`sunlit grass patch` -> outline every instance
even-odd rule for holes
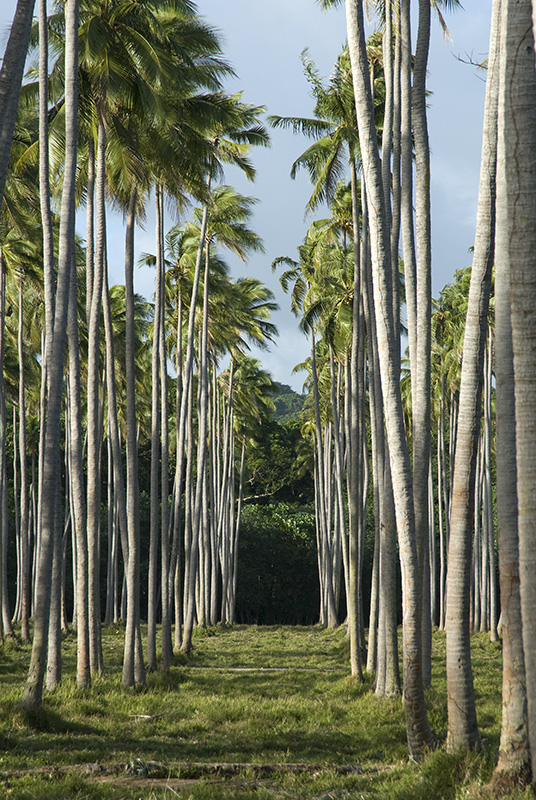
[[[492,773],[500,729],[501,691],[500,646],[481,633],[473,637],[473,661],[480,727],[484,743],[485,755],[463,754],[453,756],[445,752],[446,720],[445,635],[436,631],[433,642],[433,686],[427,693],[427,705],[437,747],[418,765],[408,760],[403,698],[380,699],[373,694],[374,676],[366,675],[363,684],[350,675],[346,631],[293,627],[220,626],[195,632],[193,656],[176,655],[169,671],[149,673],[146,688],[134,691],[121,687],[123,627],[113,625],[103,630],[106,672],[82,690],[75,683],[76,641],[72,634],[65,636],[64,683],[46,696],[44,706],[33,719],[23,713],[20,702],[29,660],[30,647],[13,642],[0,649],[0,796],[23,798],[87,798],[91,800],[145,800],[254,798],[258,800],[377,798],[386,800],[490,800],[486,787]],[[196,781],[184,789],[153,788],[138,775],[135,789],[126,774],[117,786],[85,771],[87,765],[119,771],[134,762],[161,764],[164,775]],[[208,775],[201,766],[232,765],[238,773]],[[51,775],[55,775],[55,794],[51,793]],[[524,798],[521,791],[510,800]]]

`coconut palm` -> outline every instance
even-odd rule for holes
[[[320,352],[317,346],[319,306],[315,301],[322,285],[322,278],[329,280],[331,263],[328,256],[328,267],[324,261],[328,252],[323,240],[323,230],[314,224],[310,227],[304,243],[298,248],[299,262],[282,256],[272,263],[272,270],[281,264],[290,267],[281,275],[280,282],[284,291],[288,291],[292,281],[291,309],[297,316],[311,305],[309,316],[305,313],[302,325],[309,334],[311,343],[310,369],[312,386],[315,435],[315,501],[317,512],[317,533],[319,576],[321,590],[320,623],[332,627],[337,625],[336,585],[338,580],[336,554],[340,544],[339,531],[331,532],[331,505],[329,501],[330,494],[326,485],[326,459],[331,457],[331,448],[325,439],[321,401],[321,378],[316,359]]]
[[[205,234],[205,266],[203,284],[203,312],[199,350],[199,390],[198,404],[200,411],[198,426],[197,480],[190,555],[190,562],[187,566],[189,579],[188,591],[188,605],[186,609],[184,632],[182,648],[188,652],[190,648],[194,617],[194,591],[197,566],[196,562],[199,542],[203,493],[203,478],[206,460],[206,444],[208,397],[208,364],[209,286],[210,252],[211,245],[219,245],[227,248],[245,261],[248,251],[263,250],[261,239],[247,226],[254,200],[240,195],[229,186],[220,186],[213,191],[211,207]],[[197,211],[196,219],[202,225],[206,216],[206,212]]]
[[[234,447],[235,440],[240,449],[240,456],[238,476],[238,493],[235,518],[227,545],[222,551],[222,573],[225,577],[222,589],[224,599],[222,616],[232,624],[235,620],[235,606],[237,571],[238,560],[237,555],[240,526],[245,457],[248,443],[254,441],[262,422],[269,418],[275,407],[271,396],[275,388],[269,375],[262,369],[259,361],[241,353],[235,355],[235,362],[233,379],[234,387],[232,394],[233,414],[233,435],[229,446]],[[218,380],[222,385],[223,395],[229,397],[229,385],[230,369],[219,376]],[[229,507],[231,519],[235,508]],[[220,508],[219,514],[224,513],[224,509]]]
[[[148,186],[147,175],[143,173],[143,159],[131,153],[143,151],[142,144],[151,141],[150,157],[144,160],[154,172],[155,155],[163,149],[154,147],[157,122],[172,103],[176,114],[178,91],[185,106],[194,86],[215,80],[211,73],[225,67],[211,62],[210,54],[218,51],[217,40],[211,30],[196,19],[193,4],[176,0],[161,10],[160,4],[147,2],[134,8],[119,2],[110,4],[93,3],[85,8],[81,26],[82,73],[95,101],[95,116],[98,124],[97,149],[101,156],[97,161],[97,216],[102,218],[104,153],[107,139],[110,144],[105,153],[117,155],[120,139],[125,156],[120,169],[113,167],[115,192],[131,200],[127,234],[131,240],[140,187]],[[138,620],[128,624],[124,681],[130,684],[134,670],[139,671],[139,680],[143,682],[143,664],[139,657],[131,670],[135,651],[140,652],[138,601],[136,601],[136,580],[138,560],[135,484],[132,457],[128,459],[130,482],[128,512],[132,568],[127,570],[129,590],[129,620]],[[99,310],[103,244],[102,226],[97,228],[96,265],[101,265],[89,282],[95,302],[90,313],[90,325],[95,333]],[[167,152],[160,162],[173,166],[172,173],[177,174],[176,161],[184,165],[186,159],[180,159],[181,150],[176,141],[171,160]],[[94,464],[97,438],[90,434],[89,459]],[[177,125],[160,127],[177,139]],[[94,496],[87,513],[95,520],[96,505]],[[91,375],[96,375],[95,357],[90,359]],[[128,453],[135,445],[135,434],[131,433]],[[152,127],[146,123],[140,129],[140,121],[152,119]],[[94,393],[90,392],[90,403],[95,411]],[[166,88],[173,85],[178,87],[174,93]],[[152,104],[151,113],[147,112],[147,103]],[[90,387],[95,385],[94,378],[89,381]],[[130,243],[126,251],[133,252]],[[106,63],[106,72],[100,68]]]

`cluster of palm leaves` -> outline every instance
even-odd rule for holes
[[[277,332],[269,317],[276,307],[271,292],[254,277],[231,278],[221,252],[226,248],[244,260],[263,245],[249,225],[255,201],[220,183],[226,163],[238,166],[251,180],[256,174],[249,157],[250,146],[269,143],[260,108],[222,90],[222,81],[232,72],[222,56],[218,37],[189,0],[146,0],[134,4],[116,0],[57,3],[50,18],[41,2],[39,24],[28,34],[39,63],[31,67],[22,88],[0,220],[0,278],[2,282],[0,428],[3,563],[2,610],[4,635],[13,635],[12,618],[20,624],[25,641],[33,635],[32,661],[23,703],[28,707],[41,704],[45,670],[48,689],[61,681],[61,632],[72,620],[78,636],[78,683],[84,687],[103,667],[100,621],[126,620],[123,684],[144,684],[146,669],[157,668],[156,621],[162,621],[161,667],[168,668],[173,654],[172,626],[175,622],[175,645],[190,649],[193,625],[234,620],[236,562],[245,451],[260,422],[273,409],[271,380],[258,361],[246,355],[251,341],[264,348]],[[156,207],[155,254],[142,260],[155,267],[155,294],[151,303],[134,293],[134,231],[152,197]],[[112,204],[125,218],[125,286],[109,287],[106,216]],[[140,494],[149,494],[147,616],[148,632],[145,650],[140,629]],[[8,575],[8,472],[15,475],[17,591],[13,616]],[[150,449],[148,485],[139,485],[139,448]],[[74,237],[75,209],[86,207],[85,244]],[[72,543],[73,608],[66,595],[66,552]],[[12,409],[17,455],[7,459],[8,412]],[[166,232],[165,209],[172,207],[185,220],[193,204],[193,215]],[[100,589],[103,554],[107,553],[106,592]]]

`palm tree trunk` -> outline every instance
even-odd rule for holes
[[[83,467],[83,440],[81,410],[80,352],[78,326],[77,289],[76,263],[72,265],[71,274],[68,319],[69,371],[69,415],[70,433],[69,437],[72,520],[74,534],[76,571],[75,592],[75,614],[77,637],[77,682],[80,687],[87,687],[90,683],[89,660],[87,543],[86,528],[86,509]]]
[[[416,373],[412,398],[413,472],[413,487],[416,528],[421,565],[423,606],[423,679],[427,689],[431,684],[431,629],[429,583],[429,567],[426,563],[429,539],[428,520],[428,476],[431,443],[430,428],[431,366],[431,227],[430,198],[430,156],[427,117],[426,77],[430,37],[430,25],[431,5],[430,0],[419,0],[419,16],[414,67],[414,80],[412,94],[413,128],[415,148],[416,181],[415,204],[416,251],[416,312],[415,365]]]
[[[320,560],[319,564],[321,580],[320,584],[324,591],[324,610],[321,616],[321,624],[330,627],[334,627],[338,624],[332,575],[332,561],[329,537],[331,527],[328,522],[329,490],[326,481],[326,450],[320,413],[320,401],[316,363],[316,346],[314,334],[311,330],[311,372],[313,384],[313,395],[315,422],[315,429],[317,460],[317,469],[315,482],[318,511],[317,516],[319,528],[318,534],[320,543]]]
[[[7,562],[8,524],[7,462],[6,451],[6,413],[4,367],[5,333],[5,300],[6,268],[3,250],[0,245],[0,527],[1,531],[0,544],[0,564],[1,568],[0,575],[1,593],[0,597],[1,607],[2,633],[4,637],[14,638],[14,633],[12,625],[9,604]]]
[[[447,747],[452,750],[480,748],[480,740],[477,723],[470,650],[470,590],[471,546],[473,527],[474,492],[481,410],[481,393],[494,242],[495,220],[495,194],[497,143],[496,113],[498,84],[497,62],[492,58],[487,80],[481,166],[474,253],[464,338],[459,399],[459,411],[455,449],[451,501],[446,604],[448,710]],[[496,57],[496,39],[490,42],[490,56]]]
[[[202,327],[199,345],[198,402],[198,435],[197,458],[197,473],[194,508],[192,523],[192,541],[189,568],[188,604],[185,620],[182,647],[185,652],[190,653],[195,609],[195,583],[197,575],[198,559],[202,536],[202,507],[206,490],[205,474],[207,447],[207,410],[208,406],[207,373],[209,275],[209,245],[207,241],[205,255],[205,266],[203,288],[203,306]]]
[[[361,0],[346,0],[347,26],[358,125],[366,187],[369,195],[369,213],[375,306],[379,311],[376,321],[380,361],[381,380],[385,410],[386,424],[402,565],[403,601],[404,690],[408,743],[411,755],[417,759],[433,743],[425,708],[422,665],[421,591],[415,529],[410,462],[405,433],[399,382],[392,377],[393,364],[398,364],[397,344],[398,339],[392,314],[392,291],[390,245],[385,216],[383,189],[367,63],[362,4]]]
[[[18,328],[19,385],[19,425],[18,429],[19,439],[20,485],[20,504],[19,531],[21,554],[20,574],[21,578],[21,634],[23,641],[30,642],[29,622],[30,612],[30,559],[29,544],[27,458],[26,449],[26,414],[23,342],[23,290],[21,277],[19,281],[19,298],[18,309],[19,313]]]
[[[515,410],[514,383],[514,368],[510,311],[510,285],[508,243],[504,226],[498,225],[495,246],[495,363],[496,385],[496,451],[501,454],[496,460],[496,477],[499,567],[501,603],[503,668],[502,677],[502,721],[498,761],[493,778],[501,787],[514,790],[517,786],[531,783],[531,758],[528,737],[527,703],[520,595]],[[504,140],[498,141],[497,215],[499,220],[507,218],[506,197],[501,169]],[[493,0],[491,36],[499,37],[502,0]]]
[[[514,369],[515,425],[519,547],[519,573],[528,711],[528,730],[532,764],[536,763],[536,655],[534,644],[536,633],[536,587],[534,579],[536,561],[534,532],[535,524],[536,471],[534,465],[536,446],[535,412],[536,386],[535,342],[536,328],[536,292],[534,262],[536,243],[536,189],[533,165],[536,151],[536,79],[532,11],[532,4],[527,0],[518,3],[503,0],[500,30],[501,46],[501,70],[499,108],[498,206],[497,231],[505,271],[509,269],[510,307]],[[509,432],[513,432],[512,418],[504,420]],[[500,287],[507,294],[509,284],[505,281]]]
[[[57,478],[60,468],[60,455],[59,451],[62,386],[71,269],[73,264],[75,209],[74,191],[75,187],[77,125],[77,86],[78,0],[67,0],[65,7],[66,33],[65,58],[65,106],[66,152],[60,222],[60,241],[54,325],[54,337],[49,372],[47,417],[46,424],[43,493],[43,511],[41,541],[35,602],[33,646],[28,677],[22,700],[23,706],[29,710],[41,704],[46,657],[46,640],[48,629],[50,606],[50,582],[55,536],[59,535],[55,519]]]
[[[192,378],[194,347],[195,315],[203,258],[208,217],[208,204],[204,208],[190,302],[186,350],[183,373],[181,402],[177,438],[176,492],[174,514],[175,524],[171,551],[170,572],[170,581],[175,574],[179,548],[182,488],[184,475],[185,455],[185,447],[188,421],[187,417],[189,405],[190,387]],[[208,190],[210,187],[210,181],[208,181]]]
[[[239,539],[242,504],[243,492],[243,484],[245,463],[246,445],[245,441],[242,441],[239,474],[239,483],[237,509],[234,530],[233,544],[232,575],[230,619],[231,624],[235,624],[236,587],[237,583],[238,559],[238,545]]]
[[[56,687],[61,681],[61,594],[62,572],[62,516],[61,483],[58,482],[56,488],[56,533],[54,541],[54,547],[51,580],[50,614],[49,618],[46,678],[46,688],[50,691]]]
[[[159,474],[160,452],[160,433],[161,423],[159,397],[159,361],[160,331],[162,307],[161,301],[160,232],[160,217],[161,211],[160,196],[162,188],[159,184],[156,188],[157,249],[156,283],[155,288],[155,307],[153,329],[151,370],[151,459],[150,482],[150,532],[149,547],[147,631],[147,666],[149,671],[155,671],[157,667],[156,644],[157,567],[158,557],[159,525]]]
[[[127,504],[124,480],[117,404],[113,331],[107,272],[107,260],[105,256],[104,278],[102,288],[102,299],[105,333],[106,383],[106,389],[108,400],[108,410],[109,430],[112,459],[114,500],[117,504],[117,515],[124,563],[128,565],[130,553],[128,534]],[[127,595],[129,590],[136,592],[136,588],[127,584]]]
[[[411,77],[412,65],[410,8],[410,0],[400,0],[400,33],[401,61],[400,65],[401,109],[400,119],[401,129],[400,135],[401,145],[401,225],[403,247],[405,290],[408,337],[408,345],[411,369],[411,392],[413,400],[415,391],[417,339],[417,315],[416,262],[413,205],[413,154]]]
[[[375,550],[378,591],[376,619],[377,653],[375,664],[376,678],[375,693],[380,696],[392,696],[400,694],[400,679],[398,663],[396,580],[396,527],[392,480],[388,448],[385,435],[381,380],[375,310],[373,300],[373,281],[367,215],[367,195],[365,190],[362,200],[364,210],[363,233],[363,299],[368,347],[370,410],[374,479],[376,486],[376,510],[378,521]],[[398,362],[394,368],[398,376]]]
[[[127,218],[125,246],[125,356],[127,428],[126,443],[127,497],[128,562],[125,565],[125,581],[127,588],[127,607],[123,672],[123,683],[131,687],[137,683],[143,684],[145,679],[140,629],[139,542],[140,537],[139,522],[138,448],[137,431],[135,371],[135,322],[134,299],[134,239],[137,197],[137,187],[133,186],[130,194]]]
[[[160,316],[158,333],[159,337],[160,405],[161,467],[161,614],[161,667],[164,671],[169,668],[173,654],[171,627],[171,618],[169,576],[169,435],[167,366],[167,353],[165,335],[165,271],[164,248],[164,190],[162,189],[159,196],[159,212],[157,217],[158,241],[158,249],[157,268],[160,272],[159,283],[159,292],[156,297],[156,301],[159,305]]]
[[[95,252],[94,272],[88,329],[87,406],[87,525],[88,547],[88,590],[89,602],[88,609],[90,652],[90,666],[92,675],[102,671],[103,663],[101,643],[100,592],[99,584],[100,558],[99,538],[100,528],[100,460],[101,454],[99,394],[99,334],[105,264],[105,163],[106,131],[102,111],[99,115],[97,153],[97,185],[96,194],[97,236]]]

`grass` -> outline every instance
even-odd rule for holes
[[[484,754],[449,755],[442,747],[446,732],[445,636],[434,634],[433,683],[427,698],[430,720],[439,746],[417,765],[408,760],[402,700],[375,698],[370,677],[362,686],[349,676],[347,647],[344,630],[330,631],[315,627],[285,627],[223,626],[195,632],[192,657],[177,656],[169,672],[149,674],[145,690],[132,692],[121,687],[122,628],[113,626],[103,631],[106,674],[85,691],[75,686],[75,637],[64,638],[64,679],[62,685],[46,696],[44,707],[30,721],[21,710],[20,701],[30,655],[28,647],[7,641],[0,649],[0,796],[26,800],[73,798],[87,800],[223,800],[230,797],[236,800],[343,800],[347,798],[411,800],[486,800],[500,735],[500,647],[481,634],[473,637],[473,654],[480,729],[485,745]],[[531,797],[528,791],[511,795],[510,800]]]

